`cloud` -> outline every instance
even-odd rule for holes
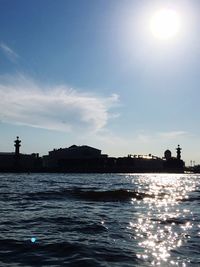
[[[185,131],[179,130],[175,131],[171,131],[161,132],[157,132],[145,133],[145,131],[142,131],[138,133],[136,138],[139,142],[148,143],[152,143],[150,142],[166,139],[164,140],[169,140],[178,138],[188,136],[189,133]]]
[[[15,62],[16,62],[19,57],[19,55],[7,45],[5,43],[1,42],[0,44],[0,48],[1,50],[6,56],[10,61]]]
[[[139,133],[136,138],[137,138],[138,141],[142,143],[149,143],[152,139],[152,137],[150,135],[142,133]]]
[[[90,93],[84,93],[77,90],[71,89],[64,85],[60,86],[46,86],[36,83],[32,80],[22,75],[16,76],[4,76],[0,77],[0,120],[7,123],[23,125],[67,132],[74,131],[81,134],[85,131],[94,132],[98,132],[104,128],[113,115],[110,110],[118,101],[118,95],[114,94],[108,97],[104,97],[96,96]]]
[[[170,131],[168,132],[163,132],[159,133],[159,136],[163,138],[170,139],[174,139],[179,137],[184,136],[188,134],[186,131]]]

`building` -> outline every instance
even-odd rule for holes
[[[183,160],[181,160],[181,153],[182,147],[181,149],[179,144],[178,147],[176,149],[177,155],[176,157],[172,157],[172,154],[170,150],[166,150],[164,154],[164,170],[167,172],[176,172],[180,173],[184,172],[185,164]]]
[[[11,152],[0,152],[0,171],[8,171],[14,169],[15,163],[15,153],[13,152],[9,153]]]
[[[7,172],[30,171],[36,171],[40,169],[41,169],[42,165],[41,158],[39,158],[39,153],[25,154],[20,153],[21,141],[17,135],[17,139],[14,142],[15,152],[0,152],[0,171]]]
[[[0,152],[0,171],[5,172],[71,172],[78,173],[76,172],[110,173],[134,173],[141,172],[139,173],[156,172],[169,172],[180,173],[184,172],[185,164],[181,158],[181,149],[179,145],[176,149],[177,156],[173,157],[170,150],[166,150],[164,154],[164,158],[160,158],[152,155],[129,155],[126,157],[109,157],[106,155],[101,153],[101,150],[85,145],[80,146],[74,145],[67,148],[61,148],[50,151],[47,155],[40,158],[38,153],[26,154],[20,153],[21,141],[18,136],[14,142],[15,152]]]
[[[68,171],[87,171],[96,170],[94,169],[99,167],[96,165],[102,166],[103,163],[107,155],[101,154],[101,150],[89,146],[83,145],[81,146],[73,145],[67,148],[54,149],[53,151],[49,151],[49,155],[43,156],[43,167],[46,169],[52,170],[56,170],[61,171],[59,170]]]

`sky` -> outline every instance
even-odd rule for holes
[[[200,107],[199,103],[200,93],[200,78],[199,74],[200,64],[200,1],[194,0],[153,1],[149,0],[22,0],[0,0],[0,141],[0,151],[9,152],[14,150],[14,141],[17,135],[22,141],[21,153],[28,153],[37,152],[44,155],[54,148],[68,147],[73,144],[80,145],[88,145],[102,150],[102,153],[112,156],[127,156],[127,154],[151,154],[162,157],[166,149],[170,149],[175,157],[178,143],[182,148],[182,157],[188,166],[191,160],[196,164],[200,164],[200,126],[199,122]],[[150,21],[155,12],[165,8],[175,10],[180,20],[180,29],[172,39],[163,39],[156,38],[150,28]]]

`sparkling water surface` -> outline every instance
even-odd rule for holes
[[[118,267],[139,266],[200,266],[200,175],[188,174],[0,174],[0,266],[103,266],[114,266]]]

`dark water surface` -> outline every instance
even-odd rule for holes
[[[26,174],[0,174],[0,266],[89,266],[113,266],[117,267],[134,266],[200,266],[200,175],[148,174]]]

